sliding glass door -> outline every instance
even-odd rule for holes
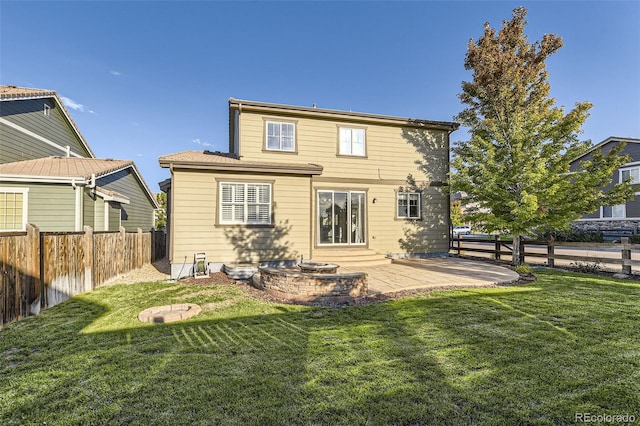
[[[359,191],[318,191],[318,241],[319,245],[363,245],[366,243],[365,234],[365,225],[366,211],[365,192]]]

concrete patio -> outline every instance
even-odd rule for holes
[[[410,290],[421,290],[472,287],[484,287],[511,283],[517,281],[519,277],[517,273],[507,268],[484,262],[449,257],[448,258],[410,259],[394,260],[393,264],[353,267],[341,267],[338,272],[364,272],[368,273],[369,293],[376,294],[384,294]]]

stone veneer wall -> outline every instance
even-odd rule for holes
[[[302,273],[295,270],[278,268],[260,267],[259,271],[260,275],[260,284],[266,292],[275,296],[295,301],[306,302],[313,301],[335,303],[350,302],[367,295],[368,290],[367,273],[346,273],[342,274]]]
[[[620,231],[622,230],[632,232],[633,234],[640,233],[640,221],[628,220],[591,220],[587,221],[577,221],[572,223],[572,227],[583,231],[592,232],[603,231],[601,232],[612,231]]]

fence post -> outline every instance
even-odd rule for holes
[[[39,227],[31,224],[26,224],[27,238],[27,250],[26,257],[28,262],[27,271],[29,281],[28,285],[29,291],[27,298],[29,304],[38,301],[41,307],[37,307],[33,310],[39,312],[43,305],[44,299],[42,296],[44,286],[42,285],[41,268],[40,241]],[[28,308],[27,315],[31,313],[31,307]]]
[[[555,267],[554,258],[554,243],[553,239],[548,240],[547,251],[547,266],[551,268]]]
[[[457,255],[460,256],[461,254],[461,235],[459,234],[457,234]]]
[[[155,245],[156,239],[156,231],[155,227],[151,229],[151,249],[150,247],[151,253],[151,258],[150,260],[152,264],[155,260],[156,254],[156,249]]]
[[[137,252],[136,256],[137,256],[136,268],[141,268],[144,264],[144,258],[143,243],[142,230],[141,228],[137,228],[137,239],[136,237],[137,243]]]
[[[95,285],[93,277],[94,259],[94,240],[93,229],[89,226],[84,226],[83,246],[84,252],[84,270],[85,290],[88,284],[90,290],[95,290]]]
[[[501,252],[501,246],[499,236],[500,235],[494,235],[494,240],[495,254],[495,258],[496,260],[500,260],[501,259],[501,255],[500,250]]]
[[[119,238],[117,262],[118,266],[117,275],[122,274],[127,271],[125,266],[126,250],[126,231],[124,227],[120,226],[119,229],[119,233],[118,240]]]
[[[631,251],[628,246],[629,242],[629,237],[621,237],[622,251],[622,273],[629,275],[631,274],[631,267],[630,263],[626,264],[625,263],[626,260],[631,261]]]

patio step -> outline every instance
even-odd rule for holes
[[[391,259],[386,258],[386,256],[378,253],[370,249],[322,249],[313,251],[312,260],[316,262],[331,263],[346,267],[372,266],[379,265],[386,265],[391,263]]]

